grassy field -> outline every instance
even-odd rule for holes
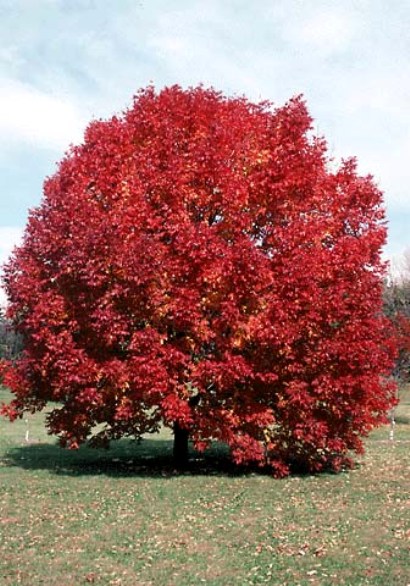
[[[336,475],[299,476],[277,481],[265,475],[239,473],[226,463],[221,454],[213,453],[213,460],[197,460],[190,471],[183,474],[174,473],[171,462],[171,442],[169,436],[147,439],[138,444],[121,440],[108,453],[83,449],[76,452],[63,451],[44,433],[42,415],[12,424],[0,419],[0,584],[5,586],[26,585],[74,586],[90,584],[103,585],[239,585],[254,584],[291,585],[410,585],[410,393],[408,389],[397,411],[395,441],[390,441],[388,427],[377,430],[367,442],[367,452],[353,471]],[[6,391],[0,391],[0,400],[6,398]]]

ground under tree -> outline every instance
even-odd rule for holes
[[[45,182],[42,204],[31,212],[24,240],[7,265],[4,280],[10,302],[8,316],[24,339],[24,353],[14,362],[3,365],[4,382],[15,394],[15,400],[2,410],[12,418],[29,409],[41,409],[51,400],[59,404],[48,417],[49,430],[59,436],[62,445],[74,448],[86,440],[97,446],[128,435],[138,437],[163,425],[175,429],[177,461],[183,463],[188,436],[200,451],[215,439],[227,443],[235,462],[268,464],[277,475],[287,474],[291,463],[302,463],[312,470],[341,466],[350,450],[362,451],[362,437],[383,420],[395,393],[385,378],[391,368],[393,351],[382,309],[382,282],[384,267],[379,255],[386,236],[381,194],[370,178],[357,175],[354,159],[343,162],[337,170],[330,170],[324,139],[312,136],[312,121],[300,97],[275,110],[269,103],[253,104],[242,98],[228,98],[215,91],[198,88],[185,90],[175,86],[156,93],[152,87],[139,91],[131,108],[120,117],[90,123],[82,144],[72,148],[61,162],[56,173]]]

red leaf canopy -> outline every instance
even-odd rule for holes
[[[348,450],[362,450],[361,437],[383,420],[393,400],[393,391],[384,378],[391,367],[393,350],[381,312],[381,280],[385,269],[379,257],[386,233],[380,192],[370,178],[358,177],[354,160],[344,161],[338,170],[331,171],[324,140],[311,135],[311,120],[301,97],[290,100],[284,107],[273,109],[269,103],[255,104],[200,87],[185,91],[176,85],[157,93],[150,87],[139,92],[131,108],[120,117],[90,123],[81,146],[74,147],[61,162],[55,175],[45,182],[42,205],[31,213],[23,242],[6,267],[4,282],[10,299],[9,315],[25,339],[25,350],[18,362],[3,365],[4,381],[17,397],[5,410],[11,418],[55,400],[60,404],[47,419],[51,432],[59,435],[63,445],[74,447],[88,439],[95,444],[157,430],[161,424],[186,428],[198,449],[217,439],[229,444],[235,462],[269,463],[277,474],[287,474],[291,462],[303,462],[310,470],[341,462]]]

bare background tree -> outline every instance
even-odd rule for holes
[[[399,346],[399,352],[394,371],[394,375],[398,379],[399,383],[404,384],[410,381],[410,250],[406,250],[403,262],[398,270],[394,272],[392,271],[386,283],[384,294],[384,309],[386,314],[391,320],[397,331]]]

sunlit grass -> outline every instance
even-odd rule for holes
[[[337,475],[297,476],[283,480],[236,470],[226,461],[224,451],[217,450],[206,459],[198,459],[185,474],[177,474],[172,467],[170,433],[145,439],[139,444],[125,440],[117,443],[107,452],[83,448],[76,452],[62,451],[44,431],[42,414],[11,424],[0,420],[0,583],[7,586],[40,584],[66,586],[87,584],[116,585],[233,585],[269,583],[273,585],[341,584],[410,585],[410,393],[407,389],[396,412],[395,440],[389,440],[389,427],[375,431],[367,443],[367,452],[354,471]]]

